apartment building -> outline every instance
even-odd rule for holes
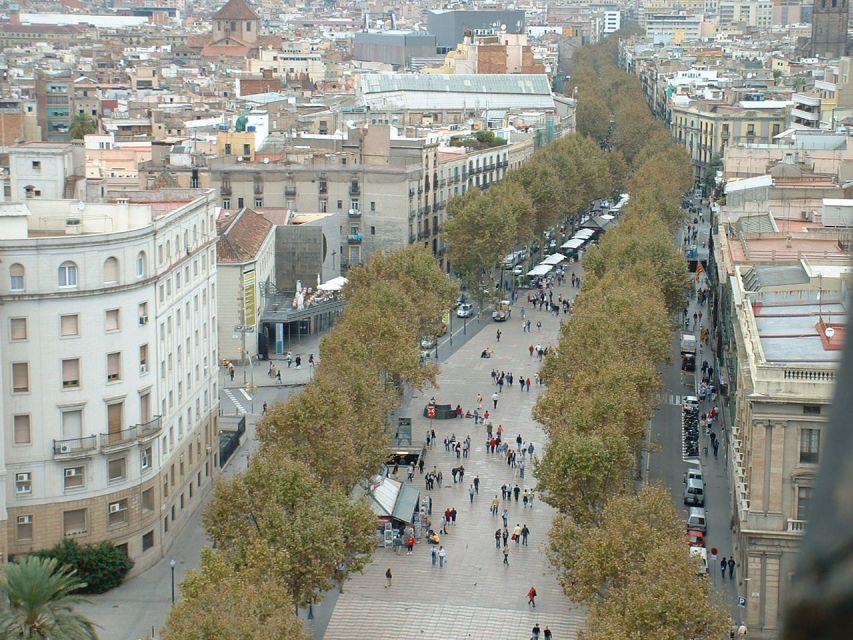
[[[735,104],[716,103],[702,100],[691,100],[676,96],[669,104],[671,133],[674,139],[685,146],[693,161],[694,177],[698,183],[712,163],[723,155],[727,146],[740,143],[757,144],[770,144],[775,136],[785,130],[789,103],[785,101],[762,100],[740,101]]]
[[[210,160],[211,184],[218,184],[223,208],[287,209],[300,212],[339,213],[342,237],[346,244],[340,247],[341,267],[345,270],[352,265],[361,263],[380,250],[392,250],[408,244],[422,243],[443,263],[444,247],[440,234],[449,198],[473,187],[485,188],[504,177],[509,163],[509,145],[503,144],[477,149],[458,147],[449,154],[439,154],[440,135],[406,137],[393,135],[388,125],[372,125],[347,130],[346,136],[300,136],[294,140],[292,152],[261,153],[259,162],[237,161],[231,157]]]
[[[68,537],[84,544],[110,540],[125,551],[140,572],[160,559],[211,485],[218,462],[217,319],[215,201],[213,191],[163,190],[156,192],[131,192],[113,204],[37,198],[3,204],[0,219],[0,367],[4,436],[0,442],[0,477],[5,478],[0,517],[4,558],[50,547]]]
[[[793,240],[772,232],[776,256],[751,247],[746,250],[757,263],[737,265],[723,288],[722,332],[728,405],[733,414],[728,442],[728,469],[733,490],[732,507],[739,591],[746,601],[745,622],[753,638],[777,638],[788,591],[795,577],[795,563],[808,521],[814,483],[823,452],[823,437],[835,388],[837,370],[847,332],[850,277],[849,255],[820,253],[802,234]]]

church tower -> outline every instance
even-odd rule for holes
[[[837,59],[847,54],[847,34],[849,7],[848,0],[815,0],[812,26],[811,55],[815,57],[833,58]]]
[[[229,45],[237,43],[253,47],[257,45],[259,35],[260,19],[258,15],[245,0],[229,0],[229,2],[213,15],[213,42]]]

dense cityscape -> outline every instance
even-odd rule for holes
[[[363,640],[375,638],[655,640],[844,638],[839,620],[852,596],[825,578],[846,543],[852,511],[837,490],[847,475],[843,388],[850,388],[849,312],[853,229],[853,41],[847,0],[687,0],[388,3],[376,1],[222,0],[195,6],[182,0],[0,0],[0,404],[0,638],[60,640]]]

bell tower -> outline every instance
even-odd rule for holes
[[[847,54],[847,32],[849,9],[849,0],[815,0],[812,26],[811,51],[812,57],[839,58]]]

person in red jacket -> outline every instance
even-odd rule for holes
[[[535,586],[531,586],[527,594],[528,598],[528,604],[533,606],[535,609],[535,599],[537,595],[537,590],[536,592]]]

